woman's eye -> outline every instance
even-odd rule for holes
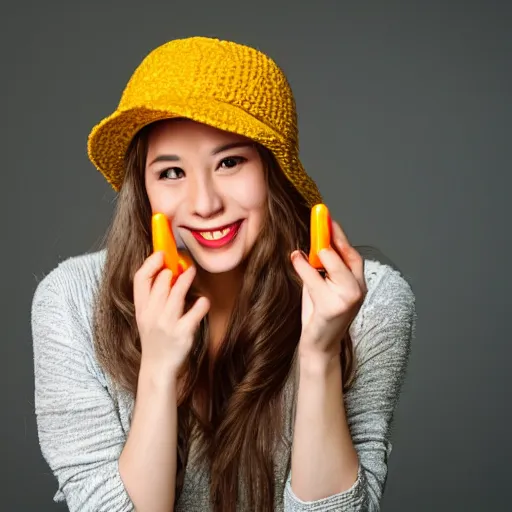
[[[231,169],[244,162],[246,159],[242,157],[227,157],[220,162],[220,167],[226,169]]]
[[[159,176],[160,179],[166,179],[175,180],[180,178],[183,177],[184,173],[182,169],[173,167],[173,168],[166,169],[161,172]]]

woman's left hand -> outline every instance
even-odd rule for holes
[[[302,309],[302,331],[299,347],[300,355],[320,355],[329,358],[340,353],[341,341],[359,310],[367,293],[367,289],[364,274],[364,260],[355,248],[351,246],[345,234],[336,222],[332,220],[332,235],[331,248],[320,251],[319,256],[326,272],[325,278],[314,268],[310,264],[300,251],[294,251],[291,255],[292,263],[303,282]]]

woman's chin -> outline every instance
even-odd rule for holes
[[[228,273],[238,268],[242,262],[241,258],[228,258],[222,256],[217,258],[211,257],[198,259],[197,264],[202,271],[212,274],[221,274]]]

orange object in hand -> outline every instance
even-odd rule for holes
[[[318,256],[319,251],[331,247],[331,220],[329,210],[325,204],[318,204],[312,207],[311,213],[310,236],[311,238],[310,245],[309,264],[318,270],[323,270],[323,266]]]
[[[193,264],[189,256],[182,252],[178,251],[175,239],[169,221],[165,215],[161,213],[157,213],[152,216],[152,234],[153,248],[154,252],[160,251],[164,251],[164,266],[172,272],[172,285],[179,276]]]

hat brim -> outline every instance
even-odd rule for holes
[[[160,101],[152,101],[152,108],[141,106],[117,110],[93,128],[88,138],[88,154],[91,161],[102,174],[115,191],[119,191],[122,185],[125,169],[125,157],[133,138],[142,128],[156,121],[175,118],[186,118],[229,132],[247,137],[263,145],[273,153],[283,172],[306,200],[310,206],[321,201],[320,194],[314,182],[306,173],[297,155],[290,153],[289,144],[273,129],[239,107],[210,98],[209,100],[177,97],[170,99],[168,95]]]

